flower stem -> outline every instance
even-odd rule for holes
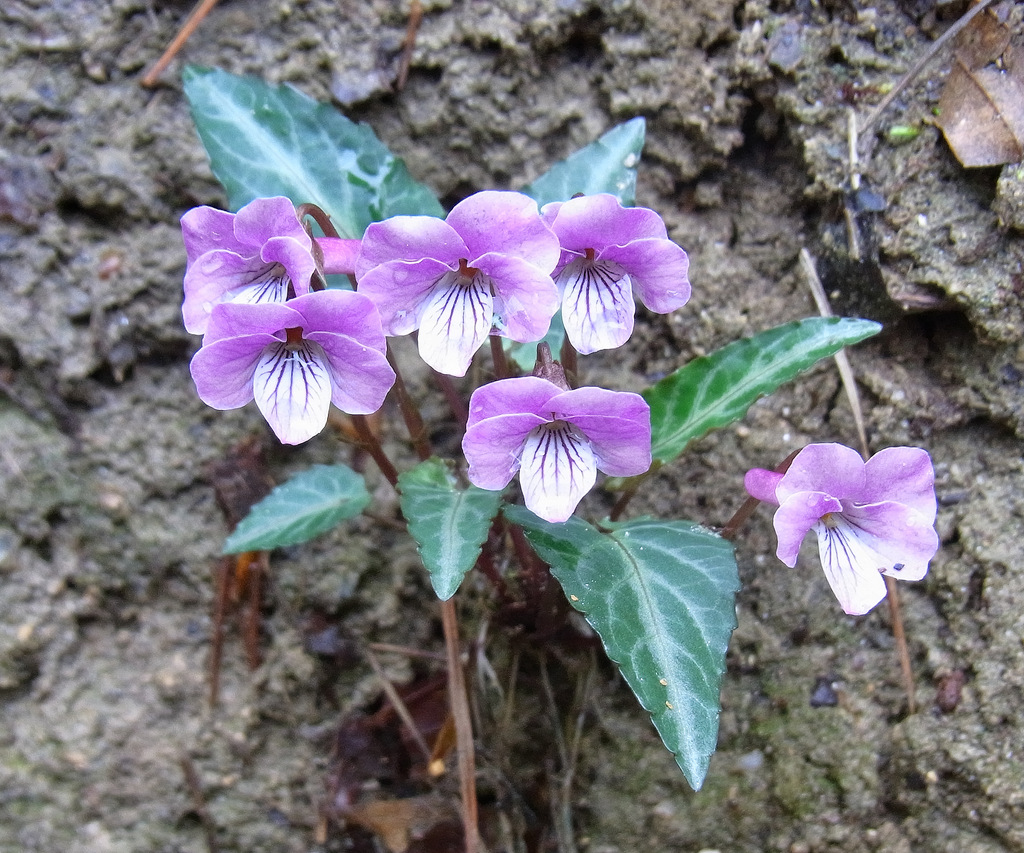
[[[491,334],[489,338],[490,345],[494,367],[495,375],[497,379],[506,379],[509,375],[509,369],[508,362],[505,355],[503,344],[503,340],[500,336]]]
[[[760,502],[757,498],[749,496],[721,531],[721,536],[730,541],[734,541],[739,530],[753,514]],[[776,473],[785,474],[800,450],[796,450],[788,456],[774,469]]]
[[[350,415],[352,422],[361,444],[373,458],[381,472],[396,490],[399,476],[397,470],[386,454],[377,436],[370,427],[366,415]]]
[[[471,718],[462,663],[454,599],[441,602],[442,622],[445,640],[449,681],[449,699],[456,730],[456,741],[464,826],[466,853],[477,853],[479,848],[478,825],[478,810],[475,774],[475,753]]]
[[[563,341],[560,353],[560,361],[565,372],[567,381],[570,387],[574,388],[578,387],[579,382],[578,355],[577,351],[567,336]]]
[[[429,459],[433,454],[427,434],[425,424],[417,406],[409,394],[393,353],[388,346],[387,353],[388,361],[396,375],[396,380],[393,386],[397,395],[402,416],[417,454],[421,460]]]
[[[445,398],[454,416],[463,429],[466,425],[468,420],[468,412],[467,405],[455,386],[450,376],[432,370],[433,377]]]

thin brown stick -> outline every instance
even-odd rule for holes
[[[394,86],[396,92],[402,91],[407,81],[411,65],[417,35],[423,16],[421,0],[412,0],[410,10],[406,33],[403,42],[401,56]]]
[[[845,393],[851,408],[861,447],[862,454],[866,458],[870,455],[866,433],[864,415],[851,364],[844,349],[836,353],[834,357]],[[816,270],[814,260],[806,248],[802,248],[799,255],[800,264],[821,317],[829,317],[833,315],[828,299]]]
[[[351,420],[362,445],[372,457],[387,480],[397,489],[398,475],[397,470],[385,453],[378,438],[369,427],[366,415],[352,415]]]
[[[199,818],[204,833],[206,846],[209,853],[220,853],[216,835],[216,826],[211,816],[207,806],[199,775],[192,760],[185,752],[179,756],[179,765],[182,770],[186,786],[192,799],[193,809]]]
[[[151,88],[157,85],[159,78],[180,50],[195,31],[203,20],[219,0],[200,0],[182,25],[177,34],[160,57],[141,78],[140,84],[146,88]]]
[[[263,580],[269,568],[269,557],[266,551],[247,552],[239,557],[240,561],[248,558],[246,570],[247,602],[242,615],[243,642],[247,663],[251,671],[257,669],[261,665],[260,638]]]
[[[215,708],[219,702],[220,677],[224,643],[224,625],[227,612],[230,584],[237,558],[233,555],[226,555],[219,559],[215,570],[216,590],[214,606],[209,667],[209,693],[208,700],[210,708]]]
[[[433,753],[416,724],[407,706],[384,671],[373,652],[367,649],[365,653],[366,658],[381,684],[382,688],[390,703],[421,751],[428,764],[430,763]]]
[[[897,583],[893,577],[884,576],[886,586],[888,603],[893,632],[908,704],[908,713],[913,715],[916,711],[916,692],[911,658],[909,653]]]
[[[916,711],[916,693],[913,672],[895,580],[888,576],[884,576],[895,644],[910,714]],[[866,461],[870,455],[862,407],[852,368],[844,350],[840,350],[834,357],[848,401],[852,410],[860,444],[861,455]],[[812,258],[806,248],[801,248],[800,262],[810,289],[821,316],[832,316],[832,311]]]
[[[962,30],[979,14],[990,5],[993,0],[983,0],[969,10],[965,14],[934,42],[929,47],[860,125],[861,140],[878,120],[882,114],[937,54],[941,51],[944,46]]]
[[[433,454],[423,419],[415,402],[409,394],[397,362],[389,346],[387,352],[387,358],[396,376],[394,390],[397,396],[401,413],[411,440],[419,458],[423,460],[429,459]]]
[[[454,599],[450,598],[440,603],[448,664],[449,688],[449,700],[456,727],[456,739],[465,839],[465,853],[478,853],[479,847],[478,824],[478,809],[475,773],[475,753],[471,717],[462,662]]]
[[[497,335],[490,335],[489,339],[493,365],[496,378],[500,380],[509,377],[510,374],[508,362],[504,350],[503,339]]]

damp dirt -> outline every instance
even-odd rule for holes
[[[1019,167],[964,170],[930,121],[949,61],[941,55],[901,97],[861,149],[862,194],[849,196],[848,113],[863,114],[948,24],[964,4],[807,2],[427,0],[405,91],[391,91],[406,27],[405,7],[381,0],[223,0],[184,49],[183,60],[290,83],[369,124],[447,204],[481,187],[516,188],[614,124],[641,114],[648,120],[637,202],[657,209],[691,257],[692,301],[672,317],[641,316],[629,352],[590,359],[585,370],[621,389],[638,389],[690,359],[735,339],[815,312],[797,257],[807,247],[839,311],[883,320],[885,332],[851,352],[872,446],[925,445],[935,459],[942,547],[925,581],[900,588],[919,707],[908,712],[886,607],[859,619],[841,614],[810,551],[792,571],[775,561],[769,516],[759,513],[738,546],[742,591],[725,673],[720,744],[703,790],[692,793],[614,669],[586,648],[549,647],[546,660],[493,620],[493,598],[484,582],[470,581],[461,599],[466,635],[481,640],[473,674],[484,802],[490,849],[584,851],[1024,851],[1024,260]],[[437,611],[413,550],[398,532],[366,516],[311,544],[273,553],[264,596],[259,669],[248,670],[236,615],[228,619],[219,708],[207,708],[214,566],[226,529],[210,483],[210,467],[247,436],[266,434],[255,409],[215,413],[196,400],[187,364],[198,343],[181,329],[179,307],[184,258],[176,221],[189,206],[224,203],[191,125],[176,62],[153,91],[137,83],[189,10],[185,2],[11,0],[0,12],[6,34],[0,46],[0,574],[0,851],[366,850],[378,842],[347,827],[320,824],[338,719],[378,699],[374,672],[353,649],[372,642],[441,651]],[[774,464],[807,441],[857,441],[835,368],[822,363],[669,467],[629,510],[723,524],[740,502],[744,469]],[[267,462],[273,478],[350,453],[330,434],[299,449],[270,448]],[[386,654],[382,666],[397,684],[423,676],[415,658]],[[581,720],[570,779],[552,746],[557,724],[572,736]],[[380,517],[394,511],[388,486],[369,471]],[[884,131],[895,121],[918,130],[898,145]],[[413,392],[434,412],[429,386],[413,378]],[[1013,39],[1021,39],[1020,8],[1009,13]],[[442,778],[437,795],[454,798],[458,785]]]

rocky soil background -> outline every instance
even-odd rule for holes
[[[406,89],[391,92],[408,9],[384,0],[223,0],[184,49],[185,60],[290,83],[368,123],[448,204],[481,187],[519,187],[614,124],[642,114],[649,124],[637,202],[657,209],[692,259],[693,301],[673,317],[643,317],[628,354],[590,360],[592,374],[619,388],[639,388],[696,355],[785,321],[816,314],[797,257],[807,247],[840,311],[885,320],[885,333],[852,352],[873,446],[925,445],[936,462],[941,550],[926,581],[901,589],[920,708],[908,714],[886,607],[857,620],[840,613],[810,548],[794,571],[775,561],[769,514],[763,509],[738,548],[743,586],[724,685],[721,744],[703,791],[692,793],[612,667],[553,649],[550,672],[564,705],[553,714],[525,663],[516,702],[477,680],[477,701],[503,723],[479,730],[489,812],[520,817],[528,828],[491,839],[492,850],[670,851],[1024,851],[1024,233],[1024,169],[963,169],[930,122],[950,57],[931,66],[882,119],[921,129],[899,146],[880,133],[861,165],[874,211],[859,215],[868,261],[852,264],[843,245],[848,111],[865,112],[964,7],[958,2],[801,0],[427,1]],[[187,4],[155,0],[7,0],[0,13],[0,289],[0,851],[364,850],[382,843],[333,825],[323,841],[317,831],[338,716],[374,699],[378,683],[360,658],[336,672],[308,646],[310,619],[327,619],[348,637],[441,650],[435,607],[412,548],[395,532],[366,517],[318,542],[273,554],[264,615],[264,664],[250,674],[233,627],[224,659],[220,708],[206,704],[213,568],[225,533],[208,472],[241,439],[264,430],[255,409],[215,414],[195,398],[187,367],[198,342],[182,330],[179,311],[184,255],[176,220],[191,205],[224,203],[191,124],[175,64],[155,91],[137,85],[187,12]],[[722,525],[739,503],[744,469],[772,465],[809,440],[857,441],[834,368],[826,363],[754,408],[743,422],[703,441],[630,508]],[[584,715],[571,785],[549,755],[553,718]],[[327,436],[299,449],[270,451],[274,478],[344,452]],[[493,625],[481,647],[499,685],[510,686],[511,640]],[[468,588],[464,610],[471,638],[487,616],[486,590]],[[399,683],[413,675],[409,658],[386,656],[387,673]],[[569,796],[521,805],[515,796],[536,786]],[[181,769],[184,756],[195,769],[206,822]],[[385,515],[395,501],[371,473]],[[1020,39],[1020,3],[1008,22]]]

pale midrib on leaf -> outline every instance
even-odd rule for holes
[[[294,202],[313,202],[325,207],[326,201],[321,195],[317,186],[309,182],[316,179],[306,171],[295,167],[295,158],[282,156],[282,147],[277,137],[252,119],[252,109],[245,110],[232,98],[225,95],[220,89],[212,88],[211,103],[220,107],[221,113],[227,115],[235,127],[248,125],[251,144],[263,149],[265,157],[272,160],[280,174],[289,176],[289,183],[306,194],[304,198],[292,198]],[[229,152],[233,149],[220,139],[221,147]],[[246,162],[253,163],[245,157]]]

